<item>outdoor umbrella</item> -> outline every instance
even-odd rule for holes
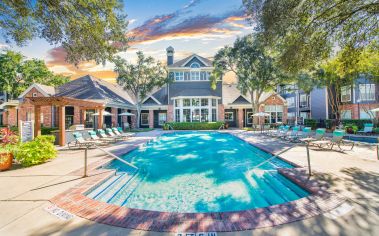
[[[259,112],[252,115],[254,117],[259,117],[259,124],[260,122],[260,117],[263,117],[270,116],[270,114],[263,112]],[[261,123],[261,134],[263,131],[263,126]]]
[[[119,114],[119,116],[135,116],[135,114],[127,112],[122,112],[124,113]]]
[[[103,116],[111,116],[113,115],[109,112],[105,111],[103,112]],[[100,115],[99,112],[95,112],[97,113],[94,113],[91,115],[95,116],[99,116]]]
[[[379,108],[374,108],[376,109],[371,109],[372,112],[379,112]]]

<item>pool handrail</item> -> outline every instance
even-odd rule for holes
[[[102,151],[108,155],[127,165],[138,170],[140,169],[136,166],[124,160],[112,153],[104,149],[99,147],[100,146],[95,145],[96,148]]]

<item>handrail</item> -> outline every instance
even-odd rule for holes
[[[96,145],[95,146],[96,148],[111,156],[121,162],[129,166],[138,170],[139,168],[132,164],[124,160],[108,151],[104,150],[106,149],[101,148]]]

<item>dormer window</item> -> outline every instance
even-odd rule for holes
[[[200,68],[200,64],[196,62],[193,63],[189,66],[192,68]]]
[[[33,93],[32,96],[33,97],[37,97],[37,93]]]

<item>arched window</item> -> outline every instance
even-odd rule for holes
[[[195,62],[191,64],[190,67],[193,68],[200,68],[200,67],[199,63]]]

